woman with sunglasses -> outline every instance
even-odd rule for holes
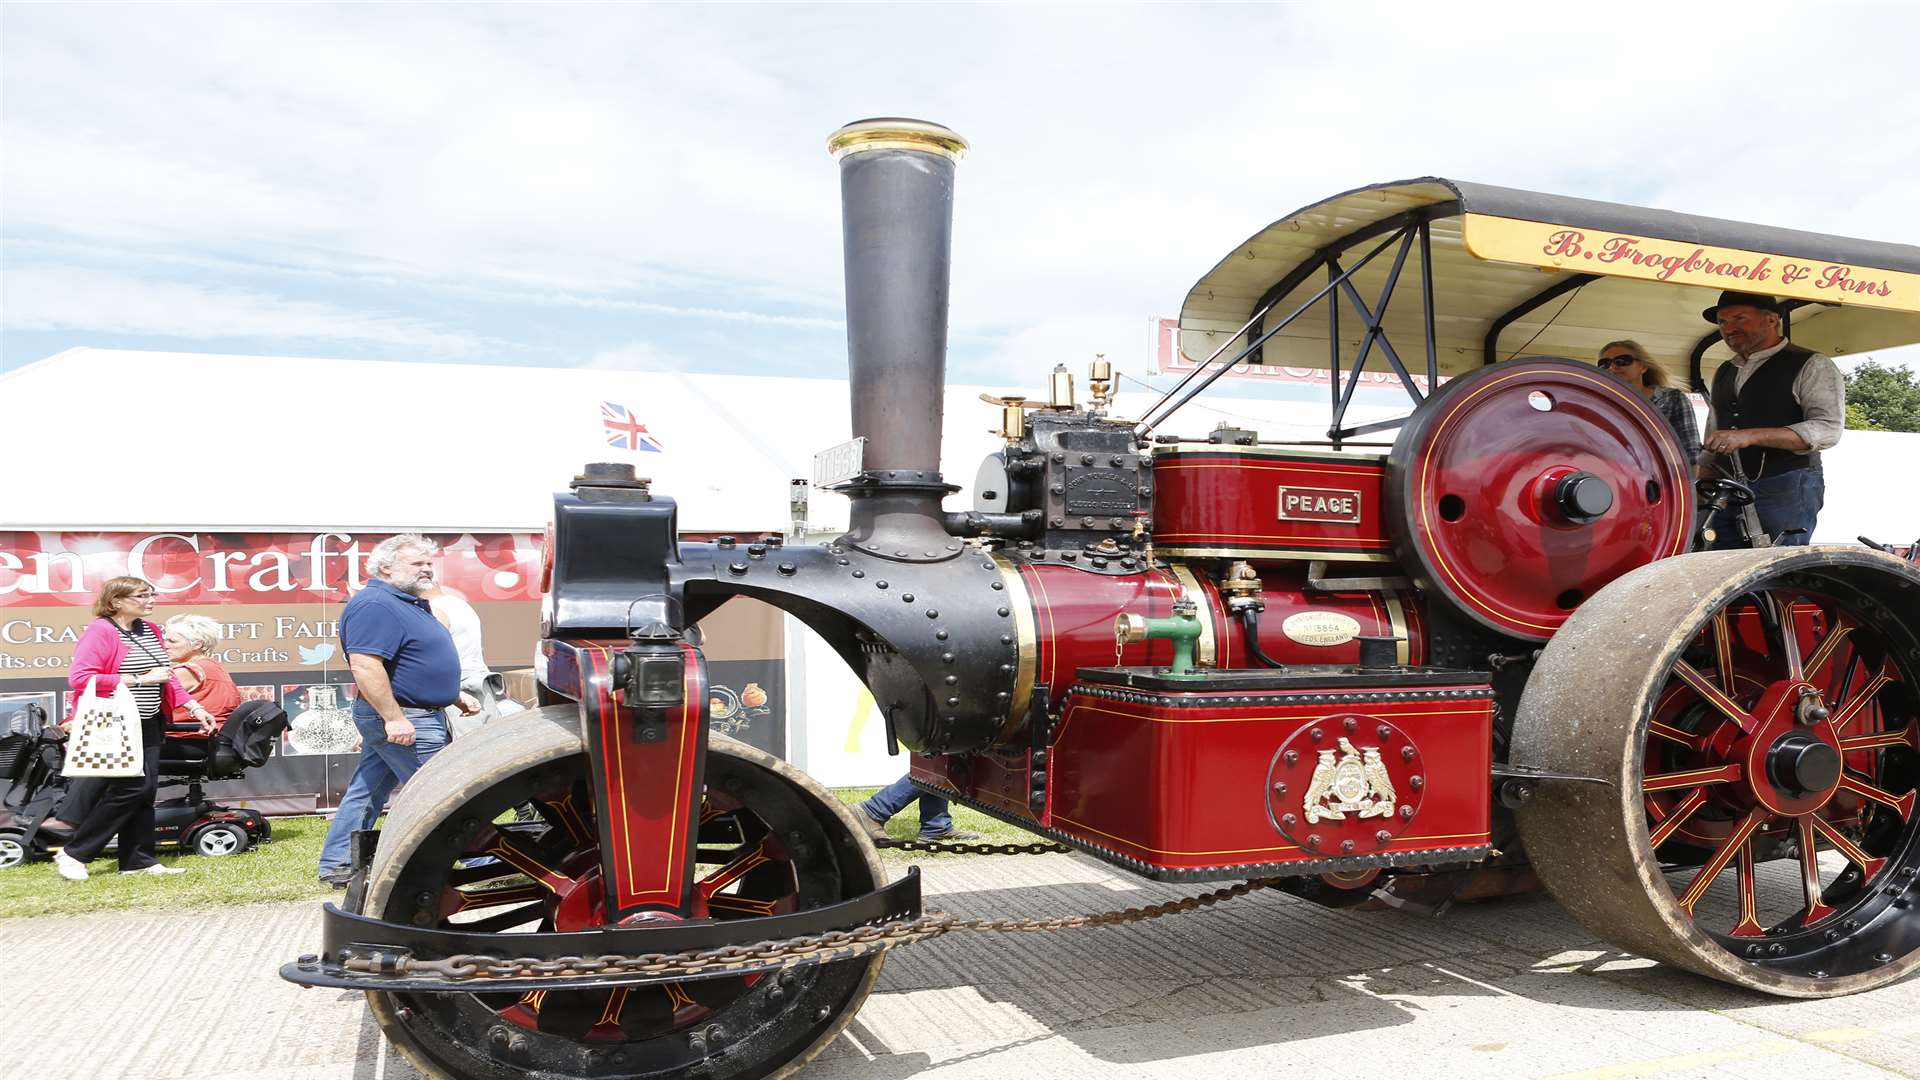
[[[1632,339],[1609,342],[1600,352],[1598,365],[1636,390],[1663,416],[1679,441],[1689,472],[1701,454],[1701,444],[1696,416],[1688,396],[1670,385],[1664,371],[1652,363],[1649,352]]]
[[[82,693],[91,683],[100,696],[111,696],[123,680],[130,688],[139,712],[143,741],[143,769],[141,775],[93,780],[92,802],[55,859],[56,870],[65,880],[78,881],[88,878],[87,863],[98,857],[117,834],[119,869],[124,874],[171,874],[183,871],[160,864],[155,855],[155,795],[164,716],[181,707],[210,728],[214,718],[174,677],[161,627],[148,620],[156,603],[154,585],[138,577],[120,576],[105,582],[93,608],[95,616],[78,641],[69,674],[69,686]]]

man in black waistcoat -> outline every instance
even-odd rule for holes
[[[1825,495],[1819,452],[1838,443],[1845,423],[1844,381],[1830,358],[1792,344],[1783,334],[1784,310],[1772,297],[1728,290],[1702,315],[1716,325],[1735,357],[1716,371],[1711,388],[1708,428],[1697,470],[1702,477],[1720,473],[1744,480],[1753,490],[1761,529],[1784,545],[1808,545]],[[1735,520],[1737,512],[1723,512],[1712,521],[1715,548],[1744,546],[1744,537]]]

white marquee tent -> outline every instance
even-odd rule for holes
[[[811,476],[812,453],[848,439],[849,395],[845,381],[736,375],[305,359],[75,348],[0,376],[0,427],[13,453],[0,485],[0,530],[87,529],[538,531],[550,516],[550,496],[588,461],[629,461],[679,502],[683,531],[780,532],[788,528],[790,479]],[[900,762],[888,762],[858,685],[836,655],[796,624],[789,624],[790,757],[829,784],[881,783],[899,773]],[[1905,544],[1920,534],[1920,506],[1906,494],[1920,436],[1852,431],[1826,458],[1828,496],[1816,540],[1849,543],[1858,533]],[[1161,430],[1197,437],[1223,420],[1278,438],[1312,438],[1325,427],[1325,403],[1225,397],[1221,386]],[[948,387],[942,464],[949,481],[970,488],[978,461],[997,447],[997,410],[979,401],[980,392],[1036,392],[1045,372],[1033,372],[1034,387]],[[616,449],[608,444],[607,405],[628,410],[660,450]],[[120,472],[130,451],[200,484],[191,496],[178,483],[126,483]],[[814,491],[810,519],[817,530],[844,526],[844,499]],[[1355,419],[1386,417],[1406,408],[1393,393],[1356,406]],[[1122,394],[1116,413],[1137,416],[1149,399],[1138,390]],[[948,507],[971,505],[970,489],[947,502]]]

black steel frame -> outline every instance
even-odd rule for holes
[[[1438,380],[1432,287],[1430,221],[1460,213],[1459,202],[1447,202],[1410,210],[1359,229],[1322,248],[1268,289],[1256,304],[1255,316],[1235,336],[1249,335],[1253,339],[1231,359],[1209,370],[1212,358],[1187,374],[1144,414],[1134,432],[1142,437],[1244,360],[1259,364],[1264,343],[1322,300],[1327,301],[1332,413],[1327,436],[1335,449],[1352,436],[1399,427],[1404,416],[1345,428],[1342,423],[1368,360],[1376,345],[1416,407],[1425,399],[1386,333],[1384,318],[1413,244],[1418,241],[1423,283],[1422,294],[1426,376],[1429,393]],[[1352,284],[1351,277],[1398,240],[1398,246],[1391,269],[1375,303],[1371,307]],[[1343,374],[1340,353],[1339,323],[1342,294],[1366,328],[1353,363]],[[1263,320],[1276,304],[1322,268],[1328,277],[1325,285],[1268,330]],[[1385,237],[1349,268],[1339,261],[1348,249],[1377,237]],[[1186,387],[1204,373],[1205,377],[1190,391]]]

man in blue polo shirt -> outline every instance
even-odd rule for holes
[[[418,534],[402,534],[381,542],[367,558],[368,584],[344,606],[338,631],[358,692],[351,714],[362,741],[360,759],[328,831],[319,862],[320,880],[344,888],[350,876],[350,845],[353,832],[372,828],[392,792],[449,741],[445,709],[457,702],[463,712],[477,711],[478,703],[460,690],[460,659],[448,630],[435,618],[427,601],[418,595],[434,586],[432,541]]]

